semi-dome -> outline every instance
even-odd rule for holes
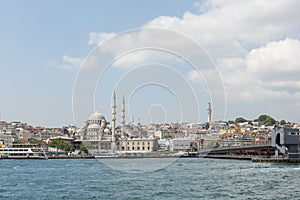
[[[82,128],[80,128],[75,131],[78,133],[82,133],[83,132]]]
[[[97,111],[96,112],[91,115],[90,114],[89,120],[105,120],[105,119],[104,115]]]
[[[100,125],[96,124],[92,124],[88,126],[88,129],[100,129]]]

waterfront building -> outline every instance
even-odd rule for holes
[[[191,138],[175,138],[170,140],[170,151],[188,151],[192,150],[193,142]]]
[[[169,151],[170,149],[170,140],[168,139],[162,139],[158,140],[158,150],[161,151]]]
[[[154,138],[126,138],[124,137],[120,139],[119,144],[120,149],[119,150],[120,153],[138,153],[136,152],[145,153],[150,152],[157,151],[158,147],[158,143],[156,139]]]

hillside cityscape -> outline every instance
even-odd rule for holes
[[[218,148],[223,147],[238,147],[248,145],[271,144],[272,131],[275,125],[299,129],[300,123],[287,122],[284,120],[277,120],[265,114],[258,116],[257,119],[250,120],[239,117],[233,120],[225,121],[215,121],[211,120],[212,112],[210,104],[208,105],[207,114],[207,122],[201,123],[179,123],[149,124],[142,124],[133,120],[127,124],[125,121],[125,104],[123,101],[122,108],[122,117],[120,125],[116,126],[115,107],[113,103],[112,120],[110,121],[97,111],[91,114],[88,119],[84,121],[82,127],[78,127],[70,125],[61,127],[54,127],[32,126],[26,122],[12,121],[13,122],[0,121],[0,141],[2,147],[10,147],[14,144],[33,144],[42,146],[49,155],[105,155],[116,152],[126,154],[141,154],[157,152],[195,152],[201,150]]]

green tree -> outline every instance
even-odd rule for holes
[[[261,122],[265,122],[267,118],[268,117],[270,116],[264,115],[260,115],[257,120]]]
[[[71,145],[63,140],[62,138],[58,138],[51,140],[51,142],[49,144],[50,147],[60,149],[65,151],[69,151],[71,149]]]
[[[271,126],[275,124],[276,124],[276,120],[271,117],[268,117],[265,122],[265,125],[267,126]]]
[[[276,124],[276,120],[270,116],[266,115],[260,115],[257,120],[258,121],[262,122],[267,126],[271,126],[275,124]]]
[[[228,123],[230,124],[234,124],[236,122],[232,120],[229,120]]]
[[[81,143],[80,148],[79,148],[81,152],[88,153],[89,152],[86,145],[83,143]]]
[[[285,120],[281,120],[280,123],[280,125],[285,125],[286,123],[286,121]]]
[[[248,121],[242,117],[239,117],[235,119],[235,122],[238,123],[243,123]]]

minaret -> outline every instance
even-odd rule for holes
[[[121,133],[124,137],[125,135],[125,99],[123,94],[122,105],[121,113],[122,111],[121,118]]]
[[[115,133],[116,127],[116,98],[115,91],[113,95],[112,108],[112,138],[111,151],[114,153],[116,149],[116,145],[115,147],[116,143]]]
[[[211,121],[211,117],[212,111],[210,101],[208,104],[207,115],[208,113],[208,121],[206,122],[210,123]]]

